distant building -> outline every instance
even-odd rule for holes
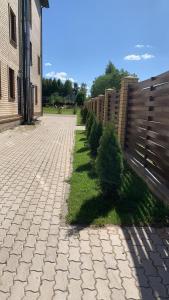
[[[22,122],[29,124],[31,123],[34,117],[41,115],[42,111],[42,7],[49,7],[49,3],[48,0],[0,0],[0,130],[11,127]]]

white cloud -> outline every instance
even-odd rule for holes
[[[151,59],[156,57],[152,54],[146,53],[141,55],[134,54],[128,55],[124,57],[124,60],[133,61],[138,61]]]
[[[138,44],[134,46],[137,48],[142,48],[146,47],[142,44]]]
[[[148,44],[147,45],[141,44],[137,44],[136,43],[135,48],[140,48],[138,49],[145,48],[152,48],[152,46]]]
[[[69,81],[75,82],[75,80],[73,78],[69,77],[67,73],[65,72],[58,72],[52,71],[48,73],[47,72],[46,77],[51,78],[59,79],[63,82],[67,81],[65,80],[71,80]]]
[[[142,59],[147,60],[147,59],[151,59],[155,57],[153,54],[146,53],[142,55],[141,54]]]
[[[132,54],[130,55],[128,55],[124,57],[125,60],[134,61],[140,61],[141,60],[141,56],[140,55]]]
[[[44,66],[48,67],[52,66],[52,64],[48,62],[44,64],[46,65]]]

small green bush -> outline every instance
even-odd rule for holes
[[[88,116],[86,124],[87,138],[89,138],[91,129],[95,118],[94,114],[91,112],[88,114]]]
[[[60,114],[62,114],[62,108],[59,106],[57,109],[57,113]]]
[[[99,180],[100,185],[102,192],[105,196],[108,196],[116,198],[120,190],[121,184],[122,184],[123,166],[123,158],[121,148],[118,142],[116,134],[115,135],[114,125],[110,123],[111,124],[107,124],[103,132],[103,134],[100,141],[100,145],[98,149],[98,156],[96,162],[96,170]]]
[[[76,104],[73,109],[73,114],[76,115],[77,113],[77,109]]]
[[[102,124],[95,119],[94,118],[93,124],[91,128],[89,139],[89,145],[91,150],[91,154],[94,156],[98,155],[97,154],[97,151],[99,146],[99,142],[102,135]]]

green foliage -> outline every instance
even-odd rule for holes
[[[96,169],[99,179],[101,189],[104,195],[112,197],[116,197],[120,189],[122,181],[123,167],[123,159],[122,152],[117,139],[114,128],[114,125],[110,123],[110,124],[106,125],[102,136],[100,141],[100,145],[98,151],[98,156],[96,162]]]
[[[84,103],[86,96],[84,93],[85,92],[79,91],[76,97],[76,101],[77,105],[82,106]]]
[[[94,97],[99,96],[97,95],[103,94],[105,93],[105,89],[111,88],[115,88],[118,90],[120,89],[121,79],[124,77],[131,75],[130,73],[124,70],[123,69],[119,70],[111,63],[113,62],[109,62],[109,63],[107,66],[104,74],[100,76],[95,79],[91,88],[91,96]],[[133,76],[135,76],[134,74]]]
[[[80,112],[81,114],[82,123],[85,124],[86,124],[87,117],[88,113],[88,111],[86,107],[83,107]]]
[[[60,107],[57,108],[57,113],[60,114],[62,114],[62,108]]]
[[[53,93],[49,98],[49,105],[51,106],[58,105],[64,103],[64,98],[63,97],[58,95],[58,93]]]
[[[77,106],[75,105],[73,109],[73,114],[76,115],[77,113]]]
[[[86,98],[87,90],[86,85],[87,84],[83,83],[79,87],[78,83],[72,83],[72,81],[68,80],[67,80],[63,83],[59,78],[58,80],[50,78],[51,79],[44,78],[42,82],[42,88],[43,96],[46,100],[46,104],[47,104],[51,105],[51,101],[54,106],[53,102],[59,102],[59,104],[61,99],[62,103],[63,104],[68,103],[73,104],[77,101],[78,106],[79,105],[83,105],[84,102]],[[54,101],[53,98],[51,100],[51,96],[52,98],[54,94],[60,97],[61,97],[59,101]]]
[[[91,112],[89,112],[87,117],[86,128],[87,134],[87,138],[89,138],[91,129],[95,118],[94,114]]]
[[[102,135],[102,124],[95,119],[94,118],[93,124],[91,128],[89,139],[89,143],[91,151],[91,153],[94,157],[95,156],[97,155],[97,151],[99,146],[100,139]]]

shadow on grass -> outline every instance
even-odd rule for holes
[[[94,167],[94,161],[91,160],[89,163],[85,164],[80,166],[75,169],[75,172],[81,173],[83,172],[87,172],[88,176],[92,179],[98,178],[97,177]]]
[[[76,151],[78,152],[75,153],[82,153],[87,151],[88,150],[88,146],[86,144],[86,146]]]
[[[169,226],[169,209],[167,208],[151,194],[146,184],[126,165],[125,170],[122,187],[118,199],[105,199],[101,193],[94,197],[89,198],[86,194],[86,200],[82,204],[74,218],[71,223],[86,226],[93,224],[101,225],[108,224],[116,224],[117,220],[117,224],[126,225],[139,225],[143,226],[146,225]],[[87,171],[90,177],[97,178],[91,162],[76,169],[77,172]]]

